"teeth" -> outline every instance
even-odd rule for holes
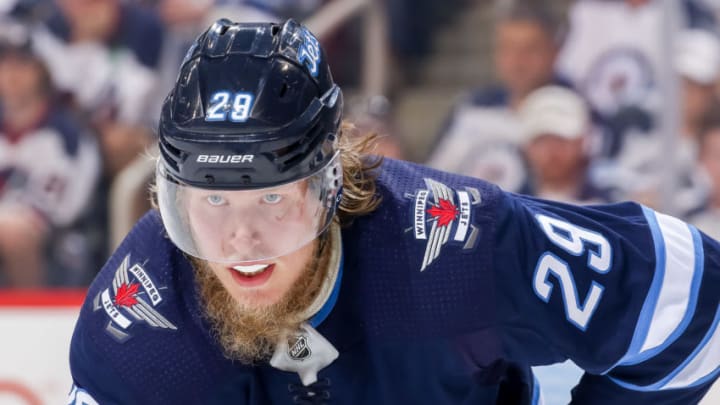
[[[233,269],[245,275],[253,275],[258,274],[265,270],[270,264],[258,264],[256,265],[240,266],[242,265],[233,266]]]

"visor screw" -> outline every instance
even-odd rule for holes
[[[215,181],[215,179],[213,175],[208,175],[210,174],[206,175],[205,176],[206,182],[209,184],[213,184]]]

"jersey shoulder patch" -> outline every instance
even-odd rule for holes
[[[122,343],[131,337],[129,329],[134,323],[140,323],[152,328],[161,329],[178,330],[176,326],[159,312],[156,308],[163,300],[161,289],[167,288],[156,284],[141,263],[131,263],[131,255],[128,253],[117,268],[111,284],[93,296],[92,307],[93,312],[104,311],[107,315],[109,320],[105,329],[107,333],[117,341]]]
[[[96,278],[88,293],[84,312],[97,321],[97,314],[102,314],[103,330],[119,343],[124,343],[139,331],[149,328],[160,331],[174,331],[178,329],[177,323],[166,314],[165,307],[172,307],[178,291],[172,286],[172,261],[174,249],[171,243],[164,234],[164,229],[157,213],[151,212],[140,220],[108,261]]]

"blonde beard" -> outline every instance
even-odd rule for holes
[[[328,270],[330,243],[331,238],[327,238],[319,253],[317,240],[313,253],[313,257],[291,289],[275,304],[260,308],[248,308],[238,303],[227,291],[205,261],[191,258],[198,286],[198,290],[204,309],[204,315],[211,325],[213,334],[222,347],[225,357],[247,364],[251,364],[270,359],[277,343],[287,332],[296,330],[303,321],[303,313],[318,295]]]

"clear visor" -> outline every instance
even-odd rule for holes
[[[189,255],[212,262],[231,263],[256,262],[287,255],[312,241],[326,229],[334,216],[338,191],[342,182],[342,172],[338,153],[324,168],[309,177],[276,187],[253,190],[227,190],[205,189],[181,184],[168,179],[161,158],[158,163],[156,173],[157,195],[159,208],[166,231],[176,246]]]

